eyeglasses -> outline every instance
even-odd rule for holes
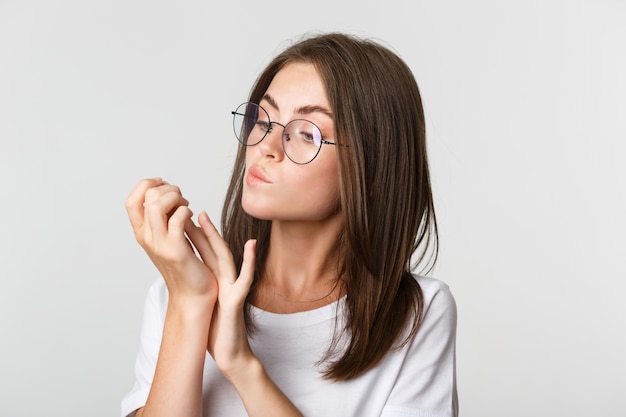
[[[336,144],[323,139],[320,129],[312,122],[304,119],[296,119],[289,122],[285,125],[270,120],[268,112],[259,105],[254,103],[244,102],[236,110],[231,112],[233,116],[233,126],[236,138],[242,144],[246,146],[254,146],[261,142],[273,129],[274,125],[283,127],[282,144],[285,155],[296,164],[302,165],[310,163],[318,154],[323,144],[334,145]]]

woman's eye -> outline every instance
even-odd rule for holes
[[[260,120],[257,120],[255,124],[257,127],[261,129],[266,131],[269,130],[270,125],[269,122]]]
[[[312,133],[306,132],[301,132],[301,136],[303,139],[304,140],[308,142],[312,142],[314,141],[314,137]]]
[[[310,130],[307,129],[298,131],[297,136],[301,142],[308,145],[312,145],[319,146],[321,141],[321,134],[314,129]]]

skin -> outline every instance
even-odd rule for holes
[[[302,415],[268,376],[262,364],[250,349],[243,318],[244,303],[252,282],[256,241],[246,242],[241,273],[237,276],[231,252],[205,212],[200,213],[197,226],[192,219],[193,214],[179,188],[158,178],[141,180],[127,198],[126,207],[136,238],[162,275],[168,288],[169,298],[162,342],[153,383],[145,407],[137,411],[137,416],[200,416],[202,412],[202,372],[207,349],[224,375],[239,393],[249,416],[298,416]],[[282,129],[278,126],[259,144],[248,148],[246,158],[247,169],[242,202],[244,209],[253,216],[273,221],[265,276],[260,281],[252,303],[269,311],[284,313],[309,310],[335,301],[341,294],[341,288],[336,285],[336,258],[333,248],[342,227],[338,198],[338,173],[336,149],[331,145],[323,145],[316,159],[304,166],[296,165],[284,155],[281,142]],[[313,65],[297,63],[286,66],[274,78],[261,105],[268,110],[271,119],[284,124],[295,118],[306,118],[319,126],[325,138],[332,140],[333,123],[323,83]],[[194,255],[194,246],[201,257]]]
[[[246,179],[243,190],[242,206],[247,213],[258,218],[272,220],[272,230],[265,276],[254,295],[253,304],[268,311],[286,313],[309,310],[334,301],[340,295],[334,285],[336,258],[333,253],[333,246],[342,228],[342,222],[339,205],[339,179],[336,148],[332,145],[323,145],[315,159],[307,165],[295,165],[285,156],[282,145],[282,128],[277,126],[259,144],[248,148],[246,156]],[[310,120],[319,127],[324,138],[332,141],[334,129],[332,115],[322,80],[312,64],[296,63],[285,67],[277,74],[260,103],[268,112],[271,120],[284,124],[299,117]],[[250,171],[260,170],[269,182],[250,180]]]

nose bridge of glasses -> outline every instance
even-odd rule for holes
[[[276,150],[272,151],[274,152],[280,149],[281,152],[284,152],[284,138],[285,125],[274,121],[268,120],[267,130],[265,134],[259,143],[263,148],[269,147]],[[272,136],[272,131],[273,133],[275,124],[283,129],[277,129],[278,135],[276,136]]]
[[[270,121],[269,124],[268,131],[267,129],[267,134],[269,134],[273,131],[274,125],[277,125],[283,128],[283,132],[286,126],[278,122],[274,121]]]

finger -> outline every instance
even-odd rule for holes
[[[125,204],[126,208],[131,224],[135,230],[143,224],[144,220],[144,209],[145,195],[148,189],[164,184],[161,178],[153,178],[151,179],[145,179],[140,181],[131,192],[126,199]]]
[[[191,209],[184,205],[181,205],[175,208],[168,221],[168,231],[170,235],[179,236],[184,236],[186,227],[186,223],[191,220],[193,213]]]
[[[229,284],[231,284],[235,282],[236,273],[231,252],[227,244],[223,239],[211,221],[207,213],[203,211],[198,217],[201,228],[205,235],[216,257],[216,269],[213,270],[214,274],[220,279],[228,278]]]
[[[149,204],[159,199],[165,194],[172,192],[179,194],[182,199],[182,193],[179,187],[175,185],[172,185],[166,182],[162,182],[164,183],[146,190],[144,205]]]
[[[196,249],[202,260],[212,271],[217,271],[217,258],[206,236],[200,227],[196,226],[190,218],[185,225],[185,232]]]
[[[145,204],[145,219],[146,226],[150,228],[155,234],[165,235],[168,231],[168,220],[171,214],[180,206],[187,206],[188,202],[184,199],[180,193],[174,190],[171,190],[163,194],[157,199]]]
[[[257,241],[254,239],[252,239],[247,241],[244,247],[243,261],[242,264],[240,274],[235,285],[240,286],[240,291],[244,292],[245,295],[247,295],[249,291],[253,281],[254,276],[256,252],[256,245]]]

